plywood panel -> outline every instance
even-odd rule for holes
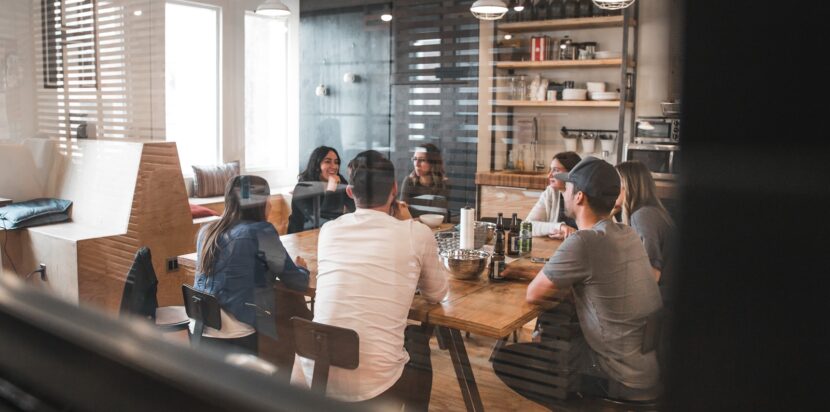
[[[527,190],[519,188],[481,185],[479,188],[481,196],[481,200],[478,207],[480,216],[487,217],[496,217],[499,212],[503,213],[505,218],[509,219],[512,213],[517,213],[520,218],[526,217],[537,201],[542,192],[538,190]]]

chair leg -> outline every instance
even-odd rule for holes
[[[493,360],[495,356],[502,347],[504,347],[507,341],[508,337],[506,335],[505,337],[498,339],[494,345],[489,358],[489,362],[493,362]]]
[[[466,338],[470,338],[471,335],[469,331],[467,331],[466,333],[465,331],[465,336]]]
[[[514,330],[512,336],[513,334],[513,341],[514,343],[518,343],[518,330]]]

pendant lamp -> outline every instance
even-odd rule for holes
[[[500,0],[476,0],[469,9],[476,18],[484,20],[496,20],[502,18],[508,9],[505,3]]]
[[[276,17],[287,16],[291,14],[290,9],[283,3],[279,0],[265,0],[261,5],[256,8],[256,14],[262,15],[270,17]]]

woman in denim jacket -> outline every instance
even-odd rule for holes
[[[308,288],[309,274],[303,259],[299,256],[293,261],[283,246],[273,225],[266,220],[270,207],[268,200],[270,190],[267,181],[261,177],[244,175],[235,177],[228,182],[225,193],[225,209],[220,219],[204,227],[199,234],[197,244],[197,268],[194,289],[217,296],[221,311],[221,329],[205,328],[203,339],[210,342],[236,345],[253,354],[257,353],[257,331],[276,339],[274,312],[274,283],[278,277],[286,287],[303,292]]]

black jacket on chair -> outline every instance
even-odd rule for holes
[[[157,277],[152,265],[151,253],[148,247],[141,247],[136,254],[133,263],[127,276],[121,302],[120,311],[122,315],[126,313],[138,315],[151,319],[155,319],[155,313],[158,306],[157,295],[157,288],[158,282]]]

